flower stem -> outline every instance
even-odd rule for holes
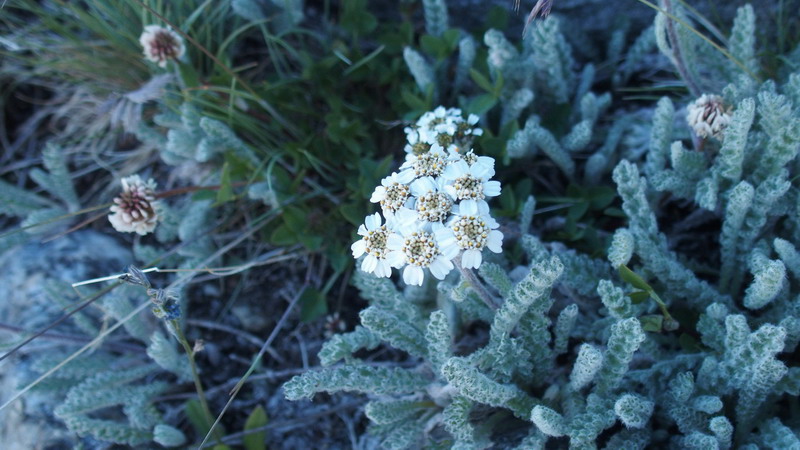
[[[673,57],[673,61],[679,73],[684,80],[688,89],[693,96],[698,97],[701,93],[691,74],[685,64],[683,59],[678,37],[672,17],[672,7],[671,0],[662,0],[664,7],[668,14],[666,18],[667,34],[669,40],[672,48]]]
[[[454,263],[462,275],[462,279],[466,281],[473,290],[490,309],[497,310],[499,306],[498,305],[494,298],[472,270],[468,269],[462,267],[461,254],[454,259]]]
[[[169,323],[174,332],[174,334],[186,352],[190,366],[193,379],[207,427],[211,429],[214,420],[207,402],[203,386],[199,377],[195,360],[195,352],[186,338],[177,320],[170,320]],[[220,443],[223,437],[218,429],[215,429],[215,437]]]

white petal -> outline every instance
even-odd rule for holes
[[[476,163],[477,164],[481,165],[488,168],[494,169],[495,163],[495,159],[491,157],[485,156],[478,156]]]
[[[395,219],[399,226],[403,227],[413,223],[418,219],[418,213],[414,210],[405,207],[401,207],[395,214]]]
[[[368,231],[365,225],[361,224],[363,225],[360,225],[357,232],[358,234],[363,236],[367,235]]]
[[[462,257],[462,267],[466,269],[478,269],[482,261],[482,256],[480,251],[476,249],[470,249],[463,252]]]
[[[360,239],[352,244],[351,246],[351,250],[354,258],[357,258],[361,256],[366,250],[366,242],[362,239]]]
[[[490,214],[490,209],[487,202],[485,200],[476,201],[476,202],[478,213],[478,214],[482,216],[486,216]]]
[[[397,177],[397,181],[402,184],[407,184],[413,181],[416,175],[413,169],[409,168],[403,170],[399,173]]]
[[[479,128],[478,129],[474,129],[472,133],[475,136],[479,136],[483,135],[483,130]]]
[[[501,182],[494,180],[488,181],[483,184],[483,192],[485,196],[490,197],[494,197],[500,195],[501,191]]]
[[[387,241],[387,248],[390,250],[394,250],[398,251],[402,250],[404,243],[404,239],[398,233],[393,233],[388,236]]]
[[[502,251],[503,234],[497,230],[493,230],[489,232],[487,237],[486,246],[491,251],[495,253],[501,253]]]
[[[419,197],[424,195],[432,191],[436,191],[436,184],[431,177],[423,177],[414,181],[410,186],[411,192],[414,196]]]
[[[366,272],[370,273],[374,271],[378,263],[378,259],[373,255],[367,255],[362,262],[361,269]]]
[[[490,229],[495,229],[499,227],[499,223],[492,217],[488,215],[483,215],[482,218]]]
[[[448,273],[453,269],[453,265],[451,261],[446,259],[442,257],[438,257],[434,259],[429,267],[432,275],[439,280],[443,280]]]
[[[443,172],[442,177],[449,180],[454,180],[467,174],[470,170],[469,165],[462,159],[447,166]]]
[[[386,257],[386,261],[391,267],[400,268],[406,263],[406,258],[405,254],[401,251],[389,251]]]
[[[386,188],[383,186],[377,186],[371,195],[370,202],[377,203],[384,199],[386,194]]]
[[[403,274],[403,279],[406,284],[411,285],[416,285],[421,286],[423,282],[424,278],[424,273],[422,269],[417,266],[409,265],[404,269]]]
[[[374,213],[374,214],[367,216],[365,220],[365,225],[369,231],[373,231],[381,227],[381,217],[379,213]]]
[[[385,260],[378,260],[378,263],[374,272],[375,275],[379,277],[387,278],[391,276],[391,267],[389,263]]]
[[[438,244],[443,248],[443,253],[445,247],[456,245],[456,239],[454,234],[452,230],[448,228],[442,229],[434,232],[435,238]]]
[[[448,260],[451,260],[456,257],[461,250],[456,241],[454,236],[451,240],[444,243],[440,243],[440,251],[442,252],[442,256]]]
[[[476,201],[471,199],[467,199],[462,201],[459,205],[459,215],[466,216],[474,216],[478,214],[478,206]]]

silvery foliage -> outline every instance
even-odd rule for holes
[[[65,150],[53,144],[49,144],[42,150],[42,162],[45,170],[34,168],[30,173],[30,177],[41,189],[48,196],[37,194],[4,181],[0,179],[0,214],[21,219],[20,225],[26,233],[16,233],[0,237],[0,253],[29,239],[31,235],[39,236],[60,231],[57,224],[47,224],[51,220],[64,215],[78,211],[81,207],[67,164],[67,154]]]
[[[190,380],[189,366],[185,356],[179,353],[174,339],[168,338],[158,329],[153,316],[138,314],[124,322],[124,330],[135,340],[146,346],[146,356],[131,352],[124,356],[103,347],[77,358],[54,372],[35,389],[51,392],[62,401],[54,410],[55,417],[62,421],[70,431],[80,436],[91,436],[100,441],[131,446],[146,445],[154,441],[166,446],[179,446],[185,438],[182,432],[166,424],[161,412],[156,406],[157,397],[169,390],[174,384],[166,374],[174,374],[173,378],[183,382]],[[123,320],[132,313],[142,297],[137,295],[140,289],[124,287],[116,289],[102,300],[102,313],[115,320]],[[90,309],[73,315],[72,319],[79,332],[89,340],[98,334],[104,322],[101,314]],[[64,360],[63,350],[33,354],[33,371],[43,374]],[[52,301],[67,305],[75,300],[64,293],[70,292],[69,285],[60,285],[50,282],[46,293]]]
[[[362,325],[325,343],[319,357],[325,369],[296,377],[283,387],[290,399],[310,398],[320,391],[352,390],[369,394],[366,414],[385,448],[418,448],[426,443],[455,448],[557,448],[597,448],[599,438],[607,448],[793,448],[800,445],[794,404],[800,392],[800,366],[790,358],[800,342],[800,252],[800,197],[792,185],[800,169],[800,73],[776,81],[756,82],[741,67],[711,81],[704,77],[731,63],[714,56],[708,69],[702,65],[707,50],[683,34],[684,45],[696,45],[686,53],[692,72],[711,88],[723,80],[728,83],[712,91],[733,107],[721,141],[693,139],[683,108],[695,99],[661,99],[647,115],[634,114],[624,128],[621,114],[604,131],[605,141],[590,138],[585,148],[615,147],[584,164],[585,180],[598,180],[611,169],[628,223],[609,236],[608,259],[595,259],[524,233],[518,238],[527,258],[522,269],[499,257],[481,265],[479,275],[499,301],[497,310],[486,306],[469,285],[449,279],[423,286],[428,297],[399,288],[390,280],[359,274],[354,282],[371,305],[361,313]],[[504,71],[505,102],[519,102],[518,89],[528,88],[536,98],[556,102],[575,92],[581,76],[563,76],[541,90],[538,79],[518,76],[532,60],[496,31],[486,36],[491,70]],[[670,198],[721,222],[718,241],[705,243],[704,248],[719,248],[719,254],[687,254],[671,246],[662,221],[676,216],[659,208]],[[567,176],[577,176],[580,167],[569,153],[567,141],[542,128],[540,119],[533,115],[507,146],[521,150],[514,157],[531,157],[541,148]],[[753,9],[747,5],[737,12],[728,48],[749,72],[757,71]],[[680,325],[676,331],[654,330],[648,318],[659,311],[654,303],[635,296],[631,285],[615,273],[625,264],[658,294]],[[553,21],[539,29],[539,44],[555,49],[551,71],[563,70],[570,55],[553,33]],[[390,359],[404,362],[393,367],[354,355],[379,347],[381,342],[409,356]],[[596,129],[597,103],[588,100],[573,127],[588,118]],[[655,41],[663,39],[663,16],[654,26]],[[634,160],[617,162],[616,147]],[[620,138],[629,125],[636,139]],[[522,222],[530,225],[531,211],[523,212]]]

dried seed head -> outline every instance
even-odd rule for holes
[[[151,286],[149,281],[146,275],[141,270],[134,266],[131,265],[126,268],[126,273],[119,277],[120,280],[129,284],[134,285],[143,286],[149,289]]]
[[[723,100],[720,96],[714,95],[704,94],[687,107],[687,122],[694,131],[697,136],[704,139],[709,137],[713,137],[719,140],[723,140],[724,130],[731,121],[730,108],[726,108]]]
[[[145,58],[157,64],[162,68],[166,66],[168,60],[181,58],[185,52],[185,48],[182,38],[178,34],[171,30],[157,25],[148,25],[144,30],[140,38],[140,43],[143,47],[144,54]]]
[[[109,220],[114,228],[120,232],[135,232],[140,235],[144,235],[153,231],[159,219],[158,210],[160,203],[156,200],[154,191],[156,186],[155,182],[150,178],[145,184],[138,175],[122,178],[123,191],[113,200],[114,204],[110,209],[111,213]]]

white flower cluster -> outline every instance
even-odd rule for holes
[[[350,247],[355,258],[365,255],[360,268],[381,277],[390,277],[393,268],[403,269],[403,280],[410,285],[421,285],[424,279],[424,269],[429,269],[433,276],[441,280],[454,268],[452,260],[460,255],[462,268],[479,268],[484,247],[495,253],[501,253],[503,234],[497,229],[500,225],[491,217],[486,199],[500,195],[501,183],[490,179],[494,176],[494,159],[477,155],[470,149],[472,137],[482,135],[482,129],[474,127],[479,118],[471,114],[465,121],[460,109],[439,107],[435,111],[424,114],[415,125],[405,129],[407,137],[406,159],[400,170],[383,179],[372,195],[371,202],[380,204],[383,215],[375,213],[367,217],[357,232],[363,237]]]
[[[704,94],[687,107],[687,123],[694,131],[698,137],[705,139],[710,136],[722,141],[725,129],[731,121],[730,108],[725,108],[723,98],[717,95]]]

